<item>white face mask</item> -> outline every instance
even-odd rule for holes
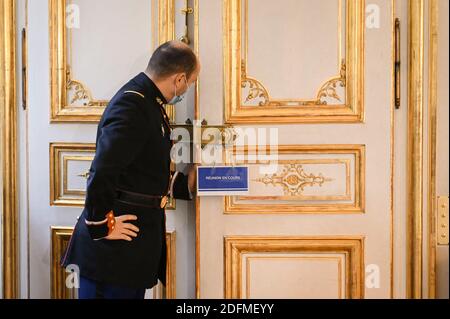
[[[187,88],[185,93],[182,95],[178,96],[177,93],[177,88],[175,83],[175,94],[172,100],[167,103],[170,105],[174,105],[179,103],[183,101],[186,93],[189,89],[189,86],[185,75],[185,80]]]

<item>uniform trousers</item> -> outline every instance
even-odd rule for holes
[[[107,284],[97,282],[81,276],[80,281],[80,287],[78,292],[78,296],[80,300],[93,299],[140,299],[140,300],[144,299],[146,290],[144,289],[137,289],[129,288]]]

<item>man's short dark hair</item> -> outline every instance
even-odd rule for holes
[[[151,58],[147,68],[150,73],[157,78],[163,79],[178,73],[186,73],[187,78],[189,79],[197,67],[197,57],[190,47],[179,41],[170,41],[163,44],[155,50]]]

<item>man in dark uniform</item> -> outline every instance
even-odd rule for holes
[[[108,105],[98,126],[96,154],[91,167],[88,181],[85,208],[76,226],[62,262],[63,267],[78,265],[80,272],[79,298],[84,299],[100,298],[144,299],[145,290],[156,286],[158,279],[165,285],[166,279],[165,207],[169,197],[190,200],[195,190],[196,171],[192,168],[187,176],[180,172],[172,172],[170,154],[172,146],[170,122],[164,108],[164,104],[176,104],[182,100],[183,95],[196,80],[200,71],[200,64],[197,57],[189,47],[182,42],[172,41],[162,45],[153,54],[146,71],[138,75],[119,90]]]

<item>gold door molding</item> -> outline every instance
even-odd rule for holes
[[[68,58],[72,51],[71,30],[66,27],[66,8],[70,0],[49,0],[50,47],[51,81],[51,114],[50,119],[52,123],[65,122],[90,123],[94,123],[99,121],[109,100],[97,99],[94,92],[84,83],[82,79],[77,79],[74,75]],[[152,11],[156,7],[152,1]],[[149,20],[152,16],[151,11],[149,13]],[[150,30],[155,38],[154,31]]]
[[[51,299],[75,299],[77,295],[75,289],[70,289],[66,287],[67,272],[60,266],[60,261],[64,254],[74,230],[74,227],[51,227],[51,263],[50,267],[51,279]],[[176,232],[166,232],[167,256],[167,269],[166,273],[167,281],[167,286],[165,287],[160,284],[154,287],[154,292],[158,299],[176,299]]]
[[[15,1],[11,0],[3,0],[0,4],[0,41],[1,45],[0,54],[0,156],[3,192],[1,207],[2,215],[2,268],[3,298],[8,299],[19,298],[19,249],[18,240],[19,234],[18,229],[19,217],[18,196],[17,125],[16,80],[16,26],[15,22],[16,10]]]
[[[66,27],[66,7],[68,4],[68,0],[49,0],[50,45],[51,81],[51,122],[98,122],[108,102],[104,100],[96,100],[93,96],[92,92],[80,80],[74,79],[71,68],[68,64],[67,58],[68,54],[68,39],[69,33]],[[80,102],[85,105],[79,106],[75,105],[75,102]]]
[[[348,214],[363,213],[365,209],[365,168],[366,162],[364,145],[280,145],[277,151],[278,160],[274,164],[278,165],[278,173],[262,175],[256,170],[260,167],[269,164],[258,160],[253,162],[252,158],[263,150],[263,154],[270,154],[270,149],[259,149],[255,147],[233,148],[226,149],[225,160],[227,164],[242,164],[249,165],[251,182],[255,190],[262,193],[249,196],[225,196],[225,214]],[[334,193],[336,187],[340,188],[340,192]],[[263,193],[269,190],[273,192],[269,195]],[[331,192],[325,189],[330,186]],[[258,178],[252,178],[255,174]]]
[[[176,232],[175,231],[171,232],[167,232],[166,234],[167,256],[166,285],[165,289],[166,291],[165,295],[165,299],[176,299],[176,240]]]
[[[439,4],[437,0],[429,0],[429,64],[428,68],[429,76],[429,106],[428,113],[429,123],[428,128],[429,144],[428,151],[429,161],[428,174],[429,178],[428,187],[428,254],[428,297],[432,299],[436,298],[436,257],[437,235],[437,227],[436,216],[438,215],[437,206],[436,186],[437,170],[437,130],[438,82],[438,35],[439,29],[438,24]]]
[[[74,229],[73,227],[51,227],[51,267],[50,271],[51,275],[51,299],[75,299],[77,295],[75,289],[71,289],[67,288],[66,283],[67,274],[65,270],[61,267],[60,262],[67,248]]]
[[[84,182],[89,176],[89,169],[95,156],[96,148],[96,144],[68,143],[50,143],[50,206],[85,207],[86,187]],[[70,163],[84,163],[85,169],[77,171],[71,175]],[[83,185],[78,188],[71,188],[69,185],[74,178],[83,179]],[[166,210],[172,210],[176,209],[176,201],[171,197],[167,206]]]
[[[406,290],[407,298],[416,299],[421,299],[423,295],[423,212],[424,196],[423,191],[424,185],[423,172],[424,152],[423,148],[424,144],[424,124],[423,120],[424,112],[424,0],[409,0],[408,6],[409,14],[408,18],[409,20],[409,41],[408,45],[409,55],[409,63],[408,70],[409,74],[408,101],[409,108],[408,113],[408,139],[407,174],[408,178],[407,185],[407,260],[407,285]]]
[[[86,191],[84,186],[82,189],[69,189],[69,180],[75,178],[87,180],[89,173],[89,167],[95,155],[95,144],[82,144],[60,143],[52,143],[50,146],[50,206],[61,206],[84,207]],[[74,175],[69,175],[69,162],[87,162],[86,169],[78,172]]]
[[[158,3],[158,21],[159,19],[158,28],[158,38],[157,45],[160,45],[168,41],[174,40],[176,38],[175,31],[175,0],[157,0],[153,0],[154,4],[157,1]]]
[[[153,12],[158,13],[158,28],[154,30],[154,48],[168,41],[176,40],[180,38],[176,33],[175,27],[176,17],[176,5],[175,0],[152,0]],[[191,9],[194,16],[194,51],[198,56],[199,52],[199,41],[198,43],[199,36],[198,32],[199,18],[199,0],[185,0],[187,8]],[[196,117],[199,117],[199,79],[195,84],[195,111]],[[175,106],[171,105],[165,105],[167,113],[172,123],[176,123],[176,113]],[[193,4],[192,8],[189,7],[190,4]]]
[[[158,6],[158,29],[157,36],[154,34],[156,42],[155,49],[160,45],[166,42],[176,39],[175,30],[175,0],[153,0],[153,6]],[[176,115],[175,106],[171,105],[165,105],[166,111],[172,123],[175,123]]]
[[[153,299],[176,299],[176,232],[175,231],[166,233],[167,257],[166,281],[166,286],[162,285],[159,281],[158,285],[153,288]]]
[[[311,256],[301,258],[319,259],[326,257],[327,260],[334,259],[338,259],[338,264],[345,268],[342,276],[339,270],[337,276],[340,280],[344,277],[343,281],[345,298],[350,299],[360,299],[364,298],[365,275],[364,256],[364,237],[350,236],[322,237],[292,237],[288,236],[272,237],[246,236],[225,236],[224,243],[225,256],[224,261],[225,276],[224,280],[225,286],[225,299],[241,299],[244,297],[243,290],[245,284],[247,296],[249,289],[248,283],[243,280],[244,272],[248,271],[248,259],[244,264],[244,258],[252,258],[251,254],[256,255],[262,253],[267,254],[266,258],[277,258],[277,255],[282,255],[284,259],[293,258],[288,256],[295,254],[307,254]],[[342,262],[338,256],[345,256]],[[249,280],[246,272],[245,276],[247,281]]]
[[[323,85],[317,89],[317,97],[298,99],[287,97],[280,99],[275,99],[271,97],[269,88],[265,87],[261,81],[253,77],[247,72],[248,28],[248,0],[224,0],[224,61],[225,83],[225,121],[230,124],[251,123],[351,123],[364,121],[364,54],[365,4],[364,0],[345,1],[346,30],[345,35],[345,56],[337,73],[324,81]],[[345,89],[345,104],[337,92],[338,86]],[[331,98],[339,103],[335,105],[328,105],[325,98]],[[338,13],[340,21],[342,18],[341,8]],[[251,105],[244,105],[251,101],[256,101]],[[244,88],[249,92],[244,94]]]

